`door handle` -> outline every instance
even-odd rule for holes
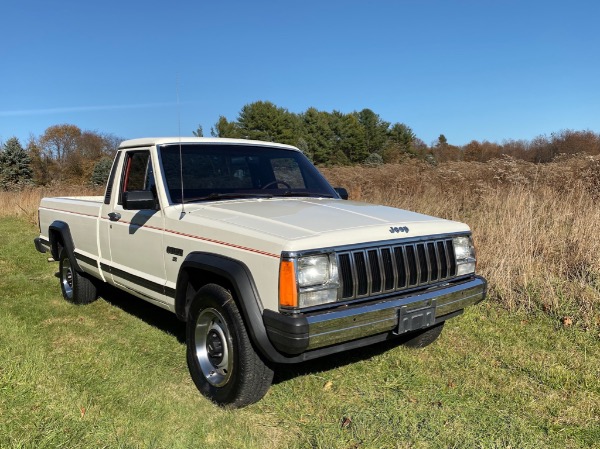
[[[117,212],[110,212],[112,213],[108,213],[108,217],[110,221],[116,221],[120,220],[121,216],[121,214]]]

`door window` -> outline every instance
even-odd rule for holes
[[[138,151],[134,152],[128,152],[124,167],[122,187],[119,197],[118,204],[122,204],[122,193],[128,191],[151,191],[156,194],[155,180],[151,162],[150,153],[147,151]]]

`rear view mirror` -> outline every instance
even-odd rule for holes
[[[147,209],[156,210],[156,199],[152,191],[146,190],[134,190],[132,191],[125,191],[122,196],[123,202],[123,208],[127,210],[140,210]]]
[[[344,188],[338,187],[333,189],[337,192],[341,199],[346,200],[348,200],[349,196],[347,190]]]

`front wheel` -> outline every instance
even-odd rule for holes
[[[90,303],[96,300],[98,296],[96,286],[92,280],[84,274],[78,272],[72,265],[67,252],[64,248],[60,250],[59,261],[59,275],[61,290],[64,299],[75,304],[81,305]]]
[[[201,393],[216,404],[233,408],[242,407],[258,401],[265,395],[272,382],[273,372],[263,361],[253,348],[240,313],[229,291],[216,284],[208,284],[200,289],[191,303],[186,329],[187,361],[191,377]]]

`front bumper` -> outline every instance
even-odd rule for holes
[[[361,339],[379,334],[401,334],[432,326],[461,313],[464,308],[482,301],[486,297],[487,283],[483,277],[475,276],[464,281],[406,294],[353,305],[349,305],[326,311],[294,315],[285,315],[269,310],[264,310],[263,319],[268,336],[274,347],[283,353],[293,355]]]

